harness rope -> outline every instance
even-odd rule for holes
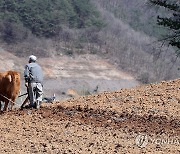
[[[5,96],[1,94],[0,95],[9,101],[14,104],[16,104],[16,102],[14,102]]]

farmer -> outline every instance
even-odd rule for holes
[[[36,56],[32,55],[30,56],[29,57],[29,63],[25,66],[24,75],[25,81],[25,85],[27,88],[28,96],[29,97],[24,101],[23,106],[25,102],[28,99],[30,100],[30,104],[29,106],[30,108],[34,108],[39,109],[42,101],[43,89],[43,75],[42,68],[36,63],[37,59]]]

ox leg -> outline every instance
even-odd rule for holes
[[[11,104],[10,107],[11,112],[13,108],[13,106],[16,104],[12,102],[15,102],[16,98],[14,97],[13,96],[12,101],[10,104]]]
[[[6,100],[4,103],[4,107],[3,111],[8,111],[8,105],[9,101]]]

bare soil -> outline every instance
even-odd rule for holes
[[[0,129],[1,133],[0,136],[1,140],[0,145],[0,153],[69,153],[79,153],[83,154],[88,153],[98,154],[131,153],[180,153],[180,86],[180,79],[178,79],[173,81],[163,82],[156,84],[143,85],[132,89],[124,89],[114,92],[105,92],[98,94],[87,96],[83,96],[65,101],[57,101],[52,104],[43,104],[41,110],[32,110],[28,109],[20,110],[15,110],[11,112],[0,114]],[[148,136],[148,143],[145,144],[146,139],[140,141],[136,139],[140,132]],[[161,142],[166,139],[172,140],[169,142]],[[144,143],[145,147],[141,147]]]
[[[98,85],[98,89],[96,92],[110,91],[114,91],[123,88],[130,88],[136,86],[140,84],[133,76],[118,69],[114,65],[110,64],[105,60],[96,55],[91,55],[87,54],[85,55],[81,55],[72,57],[62,56],[63,57],[46,58],[40,59],[39,62],[43,67],[46,78],[44,82],[44,87],[45,95],[50,95],[52,96],[54,92],[59,99],[69,98],[67,95],[62,95],[62,92],[66,94],[69,89],[75,90],[78,95],[84,95],[84,93],[93,93]]]

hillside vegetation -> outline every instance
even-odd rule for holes
[[[18,37],[15,35],[23,35],[17,33],[22,33],[22,31],[16,31],[21,29],[23,26],[30,30],[34,34],[37,36],[41,36],[48,37],[58,36],[61,31],[62,27],[75,28],[79,29],[93,26],[99,29],[102,25],[102,21],[99,19],[99,15],[96,9],[89,0],[30,0],[32,1],[26,0],[1,0],[0,3],[1,8],[0,9],[1,31],[4,34],[3,37],[5,41],[15,41],[14,37]],[[25,36],[25,30],[24,32],[24,38]]]
[[[180,63],[180,59],[176,56],[174,48],[164,45],[162,48],[162,43],[156,40],[163,34],[168,34],[167,29],[156,25],[156,8],[152,8],[143,0],[132,1],[118,0],[111,1],[103,0],[30,0],[2,0],[0,3],[0,42],[2,47],[11,52],[17,56],[27,56],[32,53],[42,57],[51,57],[65,54],[71,56],[75,54],[84,54],[88,53],[93,54],[97,54],[107,59],[119,68],[131,73],[139,80],[145,83],[178,78],[180,77],[180,71],[178,70]],[[166,10],[160,10],[160,14],[166,14]]]
[[[148,3],[142,0],[132,1],[124,1],[126,0],[119,1],[117,0],[113,1],[101,0],[95,1],[93,2],[97,5],[107,24],[107,27],[103,29],[103,33],[100,34],[101,38],[105,38],[106,45],[105,46],[105,50],[111,62],[115,63],[121,68],[130,72],[137,77],[140,81],[145,83],[150,82],[158,81],[176,78],[180,78],[180,72],[178,69],[180,65],[180,59],[176,55],[174,49],[170,46],[166,46],[165,42],[158,42],[158,38],[161,37],[160,33],[155,34],[152,31],[156,29],[162,32],[164,29],[166,35],[167,30],[160,26],[156,25],[157,12],[156,8],[150,7]],[[118,16],[114,13],[114,9],[124,13],[125,17]],[[134,11],[139,11],[142,13],[138,15],[138,22],[136,20]],[[158,10],[158,14],[162,14],[166,11],[162,9],[163,10]],[[149,32],[145,31],[144,27],[147,28]],[[136,22],[139,23],[135,28]]]

